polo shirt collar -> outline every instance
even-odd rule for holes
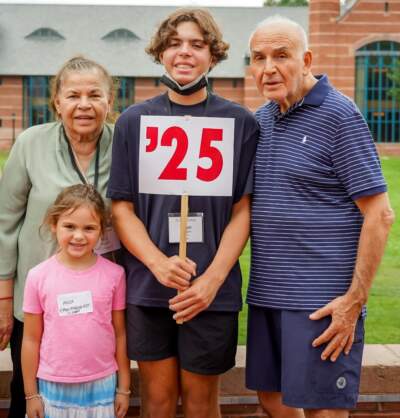
[[[326,74],[322,75],[318,75],[314,77],[318,80],[317,82],[303,99],[304,99],[303,104],[309,105],[320,106],[324,100],[330,90],[330,86],[328,78]]]
[[[292,112],[296,109],[304,104],[307,105],[320,106],[324,100],[330,90],[330,86],[328,78],[326,74],[314,76],[318,81],[307,94],[300,100],[292,105],[285,113],[281,113],[279,105],[275,102],[271,102],[272,109],[272,113],[275,119],[280,119],[284,117]]]

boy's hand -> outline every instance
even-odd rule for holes
[[[169,308],[176,312],[172,317],[179,323],[187,322],[204,310],[208,308],[215,298],[218,291],[222,283],[206,272],[194,280],[193,279],[191,286],[186,290],[180,293],[169,300]]]
[[[129,406],[129,396],[125,394],[122,394],[116,393],[115,402],[115,412],[116,418],[123,418],[126,416]]]
[[[176,255],[169,257],[164,256],[151,267],[151,271],[158,281],[164,286],[182,291],[186,290],[190,285],[190,279],[196,275],[196,263],[188,258],[182,259]]]
[[[32,398],[34,399],[27,400],[26,405],[27,405],[26,410],[27,408],[27,417],[30,418],[44,418],[44,411],[43,402],[41,398]]]

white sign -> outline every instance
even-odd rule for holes
[[[169,116],[149,116],[141,115],[139,154],[139,193],[180,195],[184,194],[202,196],[232,196],[234,137],[234,118],[226,118],[194,117],[188,116],[179,117]]]
[[[60,316],[66,316],[83,314],[93,312],[93,307],[92,296],[91,291],[84,291],[80,292],[65,294],[61,294],[57,296],[58,308]]]

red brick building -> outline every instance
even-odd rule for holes
[[[332,83],[342,92],[355,100],[363,113],[377,141],[390,144],[395,142],[400,143],[400,104],[392,96],[388,95],[388,91],[392,84],[390,73],[396,66],[400,72],[400,0],[353,0],[350,7],[346,10],[340,10],[340,0],[311,0],[309,11],[309,36],[310,46],[314,54],[314,61],[313,68],[315,73],[328,73]]]
[[[78,53],[88,56],[105,65],[113,75],[120,77],[121,85],[117,100],[119,110],[132,103],[141,101],[163,90],[163,86],[158,84],[161,68],[152,63],[143,51],[156,24],[174,9],[165,7],[121,6],[73,6],[41,5],[0,5],[0,73],[0,148],[8,148],[17,134],[30,125],[51,120],[52,116],[47,104],[49,79],[65,60]],[[327,73],[332,83],[344,93],[356,101],[368,122],[376,140],[390,145],[400,142],[400,104],[387,93],[393,83],[388,76],[400,58],[400,0],[349,0],[343,5],[341,0],[310,0],[309,8],[300,7],[272,8],[210,8],[231,46],[229,59],[215,68],[210,75],[212,88],[216,93],[247,106],[254,111],[262,103],[249,72],[246,56],[248,36],[258,22],[268,16],[278,13],[296,21],[309,32],[310,46],[314,54],[313,73]],[[95,20],[91,27],[90,14],[94,12],[96,8]]]

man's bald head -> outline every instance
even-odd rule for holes
[[[249,41],[249,48],[251,52],[251,45],[254,35],[260,30],[266,29],[268,28],[272,29],[279,28],[280,31],[285,32],[289,30],[297,39],[300,50],[298,52],[303,53],[308,50],[308,42],[307,35],[303,27],[296,22],[288,18],[284,17],[280,15],[274,15],[269,17],[258,23],[256,27],[250,36]]]
[[[268,100],[274,101],[280,105],[281,112],[285,112],[288,108],[301,99],[312,87],[316,81],[311,72],[312,54],[308,49],[306,33],[302,27],[292,20],[279,16],[273,16],[261,22],[250,36],[250,70],[255,80],[259,92]]]

